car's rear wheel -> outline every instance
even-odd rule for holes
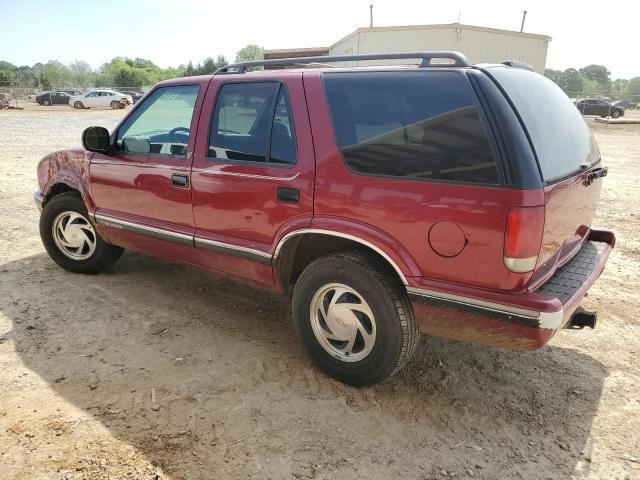
[[[122,248],[108,243],[97,233],[92,223],[82,200],[76,192],[67,192],[56,196],[45,203],[40,220],[40,233],[42,241],[49,255],[58,265],[67,270],[77,273],[96,273],[103,270],[115,262],[123,252]]]
[[[117,109],[122,108],[121,105],[121,103],[117,101],[112,101],[110,105],[112,109]]]
[[[371,385],[382,382],[392,376],[406,364],[415,351],[420,335],[406,292],[391,270],[386,269],[374,256],[359,252],[348,252],[329,255],[315,260],[303,271],[295,285],[293,297],[293,309],[294,325],[299,336],[315,364],[326,373],[346,383],[358,386]]]
[[[75,101],[73,106],[74,106],[75,109],[83,109],[84,107],[83,103],[79,101]]]

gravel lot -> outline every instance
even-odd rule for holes
[[[0,170],[5,178],[0,187],[0,404],[0,478],[5,479],[229,479],[332,478],[640,479],[640,326],[638,302],[640,263],[640,165],[640,125],[607,126],[591,123],[609,171],[596,224],[617,230],[618,242],[607,269],[584,303],[600,312],[597,330],[560,332],[548,347],[534,353],[517,353],[424,337],[413,362],[389,383],[375,388],[355,389],[333,381],[313,368],[295,339],[287,300],[209,275],[127,252],[109,274],[80,276],[64,272],[46,256],[37,233],[38,213],[31,199],[36,186],[35,167],[41,156],[55,149],[78,145],[82,129],[93,124],[112,128],[127,111],[79,111],[59,107],[0,112]]]

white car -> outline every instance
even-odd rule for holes
[[[96,90],[91,90],[81,95],[70,97],[69,104],[77,109],[101,107],[105,108],[109,107],[113,109],[124,108],[125,106],[133,103],[132,97],[117,91],[105,89],[94,89]]]

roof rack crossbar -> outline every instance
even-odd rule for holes
[[[412,59],[421,59],[421,67],[431,66],[456,67],[467,67],[471,65],[462,53],[453,51],[423,51],[421,52],[409,52],[345,55],[298,57],[291,58],[260,60],[230,64],[215,71],[214,74],[245,73],[249,67],[260,66],[282,66],[304,64],[324,64],[336,62],[375,60]],[[453,62],[448,63],[438,63],[434,64],[432,60],[446,59]]]

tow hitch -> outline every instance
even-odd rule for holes
[[[578,307],[571,317],[569,321],[564,328],[569,329],[581,329],[585,327],[595,328],[597,319],[597,313],[583,309],[582,307]]]

